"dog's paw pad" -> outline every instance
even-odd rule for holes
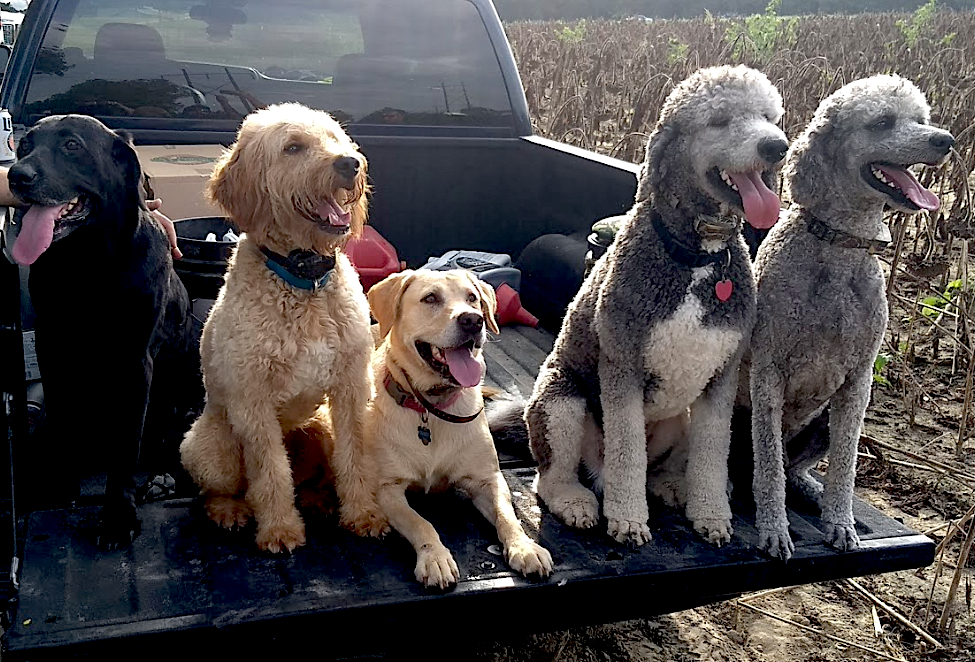
[[[713,519],[700,519],[694,520],[693,524],[695,531],[712,544],[719,547],[730,542],[733,533],[733,529],[730,519],[724,519],[717,518]]]
[[[552,572],[553,564],[551,554],[547,550],[530,539],[512,544],[506,552],[506,556],[510,567],[523,575],[538,575],[546,578]]]
[[[850,526],[839,524],[824,522],[824,539],[826,543],[839,551],[848,551],[859,547],[860,541],[854,526]]]
[[[253,514],[252,509],[243,501],[227,496],[214,496],[207,499],[205,509],[208,517],[221,527],[228,529],[242,528],[248,523]]]
[[[258,532],[256,540],[259,549],[273,553],[293,552],[295,548],[304,545],[306,541],[304,526],[300,524],[290,526],[286,525],[266,527]]]
[[[641,546],[650,541],[652,538],[647,522],[643,522],[626,520],[610,519],[608,523],[607,531],[610,536],[620,543],[632,546]]]
[[[779,529],[759,527],[758,532],[758,548],[772,557],[784,561],[788,561],[794,553],[795,549],[787,528],[783,529]]]
[[[418,553],[415,574],[416,579],[427,587],[436,587],[444,589],[457,583],[459,576],[459,569],[449,551],[443,546],[424,545]]]

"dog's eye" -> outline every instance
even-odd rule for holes
[[[477,303],[478,300],[476,294],[472,293],[469,293],[467,298],[468,302],[473,303]]]
[[[81,144],[78,140],[74,139],[68,139],[64,144],[64,148],[70,151],[75,151],[81,148]]]
[[[431,293],[427,295],[421,300],[425,303],[430,304],[436,304],[440,302],[440,297],[435,293]]]
[[[869,129],[876,131],[885,131],[893,128],[896,119],[890,115],[885,115],[870,125]]]
[[[299,143],[293,143],[286,146],[284,150],[286,154],[295,154],[299,153],[304,150],[305,146]]]

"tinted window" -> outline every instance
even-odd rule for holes
[[[510,107],[499,66],[477,9],[465,0],[155,0],[144,3],[115,0],[67,0],[59,4],[31,80],[26,109],[31,121],[46,114],[74,112],[113,117],[213,120],[213,129],[236,125],[249,110],[275,103],[294,101],[330,111],[343,123],[373,124],[510,126]]]

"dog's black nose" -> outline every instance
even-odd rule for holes
[[[463,331],[471,333],[475,333],[480,331],[483,325],[483,318],[480,314],[474,313],[464,313],[458,316],[457,321],[458,324]]]
[[[353,157],[346,156],[338,158],[334,163],[333,166],[337,173],[347,178],[354,178],[359,169],[359,160]]]
[[[946,132],[933,135],[929,138],[929,143],[935,148],[947,152],[955,143],[955,138],[949,133]]]
[[[37,177],[37,171],[32,167],[23,163],[18,163],[11,167],[8,173],[8,183],[13,186],[25,186],[31,184]]]
[[[788,150],[788,143],[784,140],[776,138],[770,138],[760,141],[758,147],[758,152],[763,159],[771,163],[776,163],[780,161],[785,157]]]

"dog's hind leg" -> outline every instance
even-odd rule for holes
[[[785,473],[782,437],[782,420],[784,401],[784,378],[773,365],[751,366],[750,387],[752,410],[752,437],[754,464],[753,493],[756,506],[756,523],[758,531],[758,547],[772,556],[787,562],[794,552],[794,545],[789,534],[789,526],[785,504]]]
[[[580,528],[590,528],[597,522],[599,506],[595,494],[580,483],[578,474],[582,456],[583,422],[586,415],[586,400],[572,388],[570,381],[562,376],[558,370],[542,368],[534,393],[526,408],[525,416],[532,453],[538,464],[538,494],[552,513],[569,525]]]
[[[738,371],[741,354],[740,349],[712,380],[701,395],[691,404],[690,445],[688,452],[686,514],[697,532],[717,546],[730,542],[733,531],[728,493],[728,462],[730,449],[731,417],[738,384]]]
[[[334,434],[332,454],[330,458],[335,477],[335,485],[340,504],[340,524],[361,536],[382,537],[389,529],[389,524],[379,509],[371,486],[373,469],[364,451],[364,429],[363,420],[369,395],[368,385],[370,378],[364,355],[361,371],[350,373],[355,377],[329,392],[328,399]]]
[[[243,493],[246,485],[241,445],[234,437],[225,412],[208,403],[201,415],[193,424],[184,437],[179,449],[183,466],[200,488],[205,497],[204,507],[209,518],[222,527],[230,529],[245,526],[254,513],[246,502]]]
[[[852,502],[855,478],[857,449],[863,420],[869,401],[872,379],[872,360],[865,370],[850,375],[847,380],[830,399],[830,431],[829,460],[823,497],[822,518],[826,543],[842,551],[859,547],[859,542],[852,511]]]
[[[600,351],[599,367],[600,399],[603,410],[603,512],[608,521],[607,533],[618,542],[639,546],[651,540],[648,522],[649,512],[646,492],[648,464],[644,407],[645,401],[645,388],[634,363],[634,357],[625,353],[621,357]]]

